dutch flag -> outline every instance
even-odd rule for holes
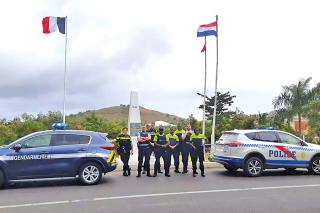
[[[211,36],[212,35],[217,36],[217,22],[213,22],[209,24],[201,25],[199,26],[197,32],[197,37]]]
[[[60,33],[65,34],[65,22],[66,18],[64,17],[56,17],[50,16],[48,17],[44,17],[42,21],[43,29],[43,33],[47,34],[50,33],[54,32],[58,30]]]

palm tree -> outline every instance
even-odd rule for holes
[[[299,133],[301,136],[301,119],[303,111],[303,106],[307,104],[313,99],[314,95],[314,91],[309,89],[309,84],[312,78],[310,77],[311,78],[304,79],[300,79],[297,84],[292,84],[289,86],[282,86],[282,93],[273,100],[273,104],[275,109],[280,112],[285,110],[286,114],[291,115],[291,119],[294,115],[298,115]]]

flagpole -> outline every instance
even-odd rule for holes
[[[67,53],[67,15],[65,18],[65,56],[64,60],[65,58],[64,69],[64,93],[63,110],[63,122],[64,124],[66,123],[65,119],[66,121],[66,81],[67,65],[66,57]]]
[[[205,118],[206,102],[206,92],[207,76],[207,55],[206,40],[206,35],[205,37],[205,70],[204,85],[204,91],[203,95],[204,93],[203,106],[203,113],[202,128],[202,134],[205,134]]]
[[[218,15],[216,15],[216,31],[217,35],[216,38],[216,68],[215,85],[215,92],[214,107],[213,118],[212,127],[211,144],[211,152],[212,154],[214,150],[215,138],[215,127],[216,123],[217,99],[217,91],[218,73],[218,36]]]

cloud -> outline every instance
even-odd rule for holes
[[[107,105],[124,103],[123,93],[131,90],[132,84],[125,84],[122,82],[130,82],[132,78],[144,72],[146,64],[151,60],[159,58],[169,53],[171,49],[166,33],[158,30],[152,27],[144,27],[134,30],[127,40],[123,40],[124,45],[119,48],[115,47],[109,50],[113,53],[104,54],[104,48],[111,41],[100,39],[92,42],[90,48],[84,49],[80,52],[74,54],[72,49],[68,55],[67,86],[67,101],[68,111],[73,112],[76,110],[85,110],[93,108],[105,107]],[[53,110],[59,110],[63,97],[63,86],[64,64],[63,57],[56,57],[64,54],[57,48],[55,52],[55,57],[40,56],[41,62],[35,57],[26,57],[4,54],[0,54],[0,68],[2,76],[0,79],[0,108],[4,108],[13,103],[23,103],[23,107],[16,107],[10,109],[18,114],[25,111],[35,113],[40,111]],[[68,46],[76,45],[78,41],[74,43],[70,41]],[[77,40],[76,36],[72,37]]]

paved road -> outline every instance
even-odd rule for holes
[[[170,179],[163,176],[155,178],[143,177],[139,179],[135,177],[122,177],[119,172],[108,175],[104,177],[102,184],[94,186],[79,186],[73,180],[17,184],[7,189],[0,191],[0,212],[30,212],[34,213],[39,212],[53,213],[62,212],[100,212],[123,213],[132,212],[147,213],[188,212],[196,213],[205,212],[273,212],[311,212],[315,213],[320,211],[320,177],[308,175],[302,170],[289,174],[282,170],[267,172],[263,177],[255,178],[248,178],[243,176],[242,171],[234,174],[229,174],[223,170],[215,168],[207,170],[207,178],[198,177],[194,178],[190,175],[174,174]]]

